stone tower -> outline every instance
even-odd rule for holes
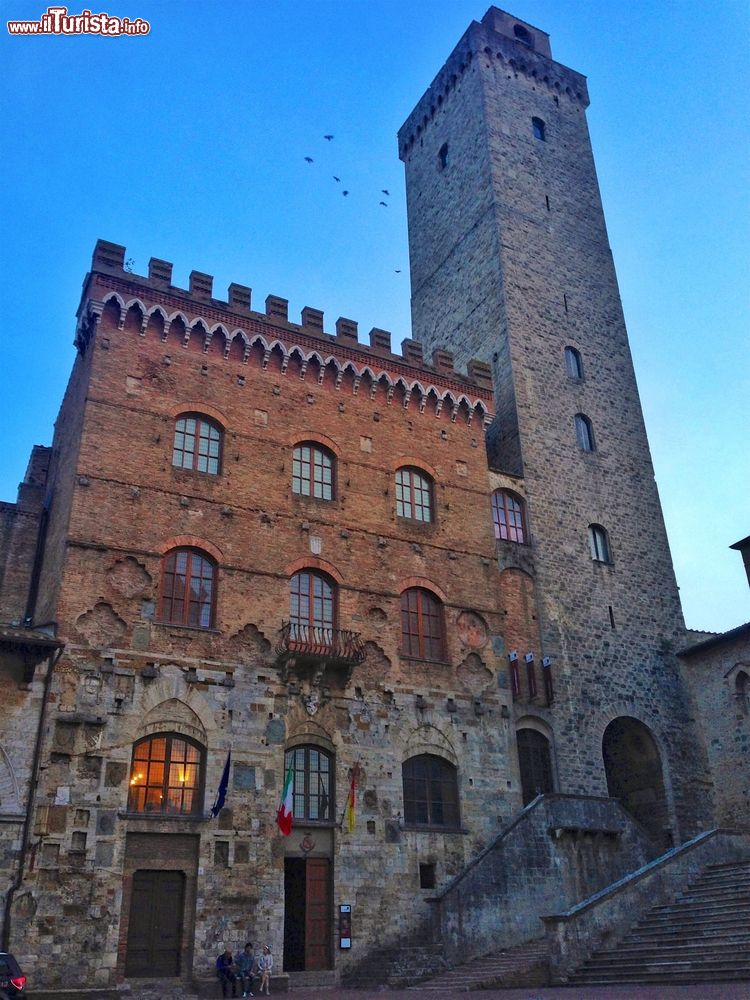
[[[513,490],[526,516],[525,545],[498,539],[501,593],[508,573],[522,572],[532,579],[540,648],[535,658],[550,657],[555,696],[546,699],[519,682],[514,711],[548,740],[553,787],[562,792],[618,795],[667,844],[709,823],[712,795],[675,658],[684,626],[631,359],[586,122],[586,78],[552,60],[548,34],[493,7],[479,23],[473,22],[399,133],[399,150],[406,169],[414,335],[429,351],[441,344],[455,352],[457,365],[475,356],[492,362],[498,414],[489,449],[492,483]]]

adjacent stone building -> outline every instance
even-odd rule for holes
[[[317,308],[290,321],[286,299],[268,295],[263,312],[252,309],[250,288],[232,283],[226,299],[215,298],[211,276],[193,270],[187,290],[172,284],[172,264],[152,257],[147,276],[125,270],[125,247],[99,240],[84,284],[76,333],[77,356],[50,449],[36,449],[17,504],[0,509],[0,675],[3,714],[0,809],[5,939],[49,986],[73,967],[84,985],[108,986],[139,976],[207,976],[221,946],[269,940],[284,972],[330,970],[332,978],[355,977],[379,946],[429,929],[433,898],[469,872],[466,923],[479,948],[539,936],[543,912],[567,906],[714,822],[713,782],[705,742],[677,656],[685,634],[632,368],[586,129],[585,78],[553,61],[546,34],[493,8],[472,24],[398,136],[408,192],[414,335],[393,354],[390,333],[374,328],[365,347],[352,320],[339,318],[331,334]],[[294,831],[282,837],[275,814],[287,772],[293,777]],[[451,961],[468,951],[446,906],[440,918]],[[489,880],[481,859],[501,838]],[[345,805],[354,790],[356,819],[345,823]],[[226,772],[226,800],[211,810]]]

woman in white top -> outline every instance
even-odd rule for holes
[[[270,995],[270,977],[273,966],[273,955],[272,957],[270,946],[266,945],[263,950],[258,960],[258,968],[261,974],[260,994],[264,993],[264,987],[267,995]]]

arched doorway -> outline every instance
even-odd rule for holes
[[[522,728],[517,731],[517,742],[523,803],[524,807],[540,793],[549,793],[554,791],[554,785],[551,750],[549,741],[542,732],[531,728]]]
[[[657,844],[664,847],[670,846],[672,841],[660,754],[652,733],[642,722],[630,717],[621,717],[614,720],[607,726],[603,738],[602,752],[610,797],[619,799],[626,810],[646,829]]]

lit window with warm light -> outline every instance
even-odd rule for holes
[[[172,734],[160,733],[141,740],[134,747],[129,788],[128,811],[142,813],[192,814],[198,812],[201,807],[204,753],[201,746],[189,738]]]

